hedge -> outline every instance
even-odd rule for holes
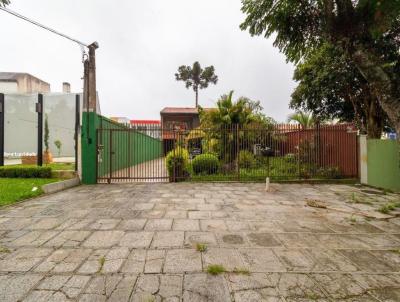
[[[51,168],[47,167],[16,167],[14,166],[10,167],[4,166],[6,167],[0,167],[0,178],[51,178],[52,171]]]

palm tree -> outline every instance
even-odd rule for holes
[[[316,124],[316,120],[312,114],[313,113],[310,113],[302,111],[298,111],[298,112],[291,114],[288,118],[288,122],[292,122],[293,121],[299,123],[303,129],[306,129],[312,127]]]
[[[187,89],[192,87],[195,93],[196,107],[198,109],[198,97],[199,89],[203,89],[208,87],[210,83],[217,84],[219,76],[215,75],[215,71],[214,66],[210,66],[203,69],[202,68],[199,62],[196,61],[192,67],[183,65],[179,67],[178,71],[175,75],[177,81],[184,81]]]

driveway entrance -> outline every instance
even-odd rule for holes
[[[376,211],[367,201],[377,205],[399,197],[389,193],[385,195],[358,187],[342,185],[272,185],[272,192],[265,192],[263,184],[221,183],[199,183],[153,184],[131,184],[83,186],[32,200],[0,210],[0,301],[182,301],[358,301],[400,301],[400,218],[391,218]],[[318,202],[324,203],[327,208],[315,207]],[[374,215],[385,220],[363,218]],[[222,271],[214,276],[206,271]]]

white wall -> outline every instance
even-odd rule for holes
[[[0,80],[0,93],[17,93],[18,91],[18,86],[16,82],[1,82]]]

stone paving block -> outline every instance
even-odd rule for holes
[[[313,234],[299,233],[285,233],[283,234],[275,234],[275,236],[285,247],[290,248],[307,248],[320,247],[321,243],[319,237],[316,237],[318,236]],[[338,244],[340,244],[340,241],[338,241]]]
[[[225,221],[225,222],[229,231],[233,232],[242,231],[248,231],[250,230],[250,226],[248,222],[244,221],[240,221],[229,220]]]
[[[42,275],[30,274],[25,274],[23,275],[0,275],[0,301],[5,302],[13,302],[20,301],[29,291],[31,289],[42,279]]]
[[[183,210],[169,210],[165,212],[164,218],[184,219],[188,217],[187,211]]]
[[[127,273],[142,273],[144,270],[144,268],[146,260],[146,250],[139,250],[133,249],[135,250],[132,250],[128,257],[128,258],[124,263],[122,268],[121,269],[122,272]]]
[[[204,269],[211,265],[222,265],[225,269],[232,272],[235,268],[240,269],[249,269],[248,264],[244,262],[240,254],[236,249],[228,248],[209,248],[203,255]]]
[[[188,218],[191,219],[207,219],[211,218],[211,213],[207,211],[188,211]]]
[[[198,272],[202,271],[201,253],[194,250],[182,249],[176,250],[168,250],[166,256],[165,262],[163,270],[166,273],[175,273],[194,272]]]
[[[239,252],[244,262],[246,267],[252,272],[268,272],[287,271],[284,265],[274,253],[271,249],[239,249]]]
[[[111,247],[117,244],[125,234],[123,231],[94,231],[90,236],[82,245],[85,247],[102,248]]]
[[[64,222],[64,219],[54,218],[43,218],[32,224],[26,227],[26,229],[33,230],[49,230],[54,229],[60,225]]]
[[[129,232],[125,233],[124,237],[120,240],[119,245],[123,247],[127,247],[139,249],[137,248],[147,248],[149,247],[153,237],[154,233],[152,232],[139,231],[137,232]]]
[[[223,276],[213,276],[203,273],[199,274],[189,274],[184,276],[183,297],[183,302],[204,302],[208,301],[221,302],[226,302],[231,301],[229,290],[227,283]]]
[[[193,219],[174,219],[173,226],[173,230],[178,231],[199,231],[200,229],[200,227],[199,220]]]
[[[251,233],[247,234],[248,237],[250,242],[254,245],[260,247],[277,247],[282,246],[281,242],[272,234],[268,233]]]
[[[143,230],[145,223],[146,225],[147,220],[145,219],[130,219],[126,220],[122,220],[120,224],[118,225],[118,229],[132,231],[138,231]]]
[[[24,249],[20,249],[13,252],[8,255],[0,261],[0,272],[27,272],[33,268],[33,267],[39,263],[53,251],[51,249],[41,248],[26,248]]]
[[[206,219],[208,220],[200,220],[200,227],[202,231],[208,231],[213,232],[226,231],[227,229],[227,227],[224,221],[215,219],[216,220],[212,220]]]
[[[352,297],[361,295],[365,292],[363,288],[359,285],[352,279],[350,275],[338,274],[313,274],[309,275],[328,293],[328,296],[338,300]]]
[[[315,281],[305,274],[292,273],[288,273],[278,274],[274,273],[269,275],[269,277],[275,284],[281,295],[288,301],[315,301],[313,300],[322,301],[328,301],[328,297]]]
[[[166,255],[166,251],[164,250],[147,250],[145,266],[144,271],[146,273],[161,273],[164,263]]]
[[[74,247],[78,246],[90,235],[90,231],[63,231],[57,235],[56,236],[45,243],[44,246],[53,247]]]
[[[337,251],[333,250],[309,249],[311,250],[307,250],[307,254],[315,261],[314,265],[311,270],[313,271],[338,272],[353,272],[359,269],[349,260]]]
[[[390,266],[388,263],[376,257],[368,251],[364,250],[341,250],[340,253],[349,259],[353,263],[361,270],[367,272],[394,272],[399,270],[398,268]]]
[[[56,273],[70,273],[76,270],[85,260],[91,253],[91,249],[60,249],[55,251],[46,259],[39,264],[34,270],[35,272],[42,273],[49,273],[47,272]]]
[[[154,248],[166,248],[183,247],[184,239],[184,232],[182,231],[162,231],[160,232],[156,232],[156,233],[152,242],[151,246]]]
[[[218,245],[216,237],[214,233],[210,232],[185,232],[185,246],[195,247],[197,243],[200,243],[205,244],[208,246],[216,246]]]
[[[15,246],[33,246],[38,247],[42,245],[54,237],[60,232],[58,231],[31,231],[11,242],[10,241],[10,245]]]
[[[249,241],[245,235],[244,233],[236,232],[218,232],[220,233],[216,233],[217,240],[219,244],[220,247],[249,247],[250,245]]]
[[[117,225],[122,221],[118,219],[100,219],[98,220],[97,220],[93,223],[90,225],[90,229],[97,230],[110,230],[115,229]]]
[[[306,250],[294,249],[275,249],[274,252],[278,257],[286,268],[287,271],[298,271],[296,272],[302,271],[306,272],[308,271],[312,271],[316,264],[316,262],[313,258],[308,255]]]
[[[146,224],[144,229],[147,231],[167,231],[171,230],[173,220],[171,219],[149,219]]]

